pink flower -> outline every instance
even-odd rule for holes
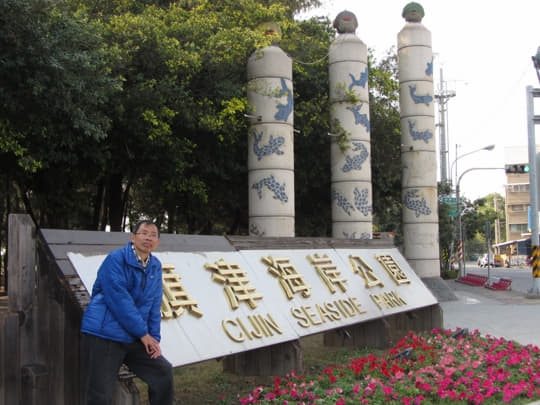
[[[448,367],[444,369],[444,375],[449,377],[453,375],[456,369],[455,367]]]

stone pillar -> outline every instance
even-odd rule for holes
[[[249,58],[247,68],[248,79],[247,94],[250,110],[248,117],[250,121],[248,148],[249,219],[249,235],[268,237],[295,237],[294,161],[292,61],[279,46],[272,45],[255,51]],[[293,369],[303,374],[303,353],[298,339],[263,348],[228,356],[224,360],[224,370],[242,375],[284,375]],[[266,32],[275,35],[279,28],[274,24],[265,27]]]
[[[254,52],[247,62],[248,77],[247,96],[251,111],[249,115],[250,122],[248,147],[249,221],[250,235],[281,237],[295,236],[294,163],[293,107],[292,61],[279,46],[270,46]]]
[[[370,128],[369,105],[367,46],[354,34],[358,24],[355,15],[347,11],[343,11],[335,18],[334,25],[339,34],[330,47],[329,56],[329,86],[331,130],[331,169],[332,237],[352,239],[372,239],[372,205]]]
[[[433,58],[431,43],[431,32],[420,23],[425,13],[420,4],[412,2],[405,6],[402,14],[407,23],[398,34],[398,50],[400,97],[401,139],[403,173],[402,180],[404,253],[405,257],[416,272],[422,278],[440,276],[438,235],[437,172],[437,164],[436,143],[434,135],[434,109]]]

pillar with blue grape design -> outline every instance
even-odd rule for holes
[[[330,47],[329,56],[329,71],[331,135],[331,188],[332,210],[332,235],[337,238],[360,239],[370,239],[372,235],[372,207],[370,126],[369,107],[367,47],[355,34],[357,23],[356,16],[347,10],[337,14],[334,25],[339,34]]]
[[[255,51],[248,60],[247,69],[247,96],[250,110],[246,115],[250,121],[248,144],[249,225],[250,235],[269,237],[295,237],[294,164],[292,60],[275,44]],[[236,354],[226,357],[223,362],[225,371],[245,375],[259,375],[263,368],[265,375],[283,375],[292,369],[303,370],[303,357],[301,345],[297,339],[291,341]],[[262,23],[259,28],[272,37],[274,43],[280,38],[281,30],[274,22]]]
[[[433,55],[431,45],[431,33],[421,22],[425,12],[419,3],[411,2],[405,6],[402,14],[407,23],[398,34],[398,57],[400,97],[401,140],[403,173],[402,179],[404,256],[421,278],[440,276],[439,248],[438,239],[439,229],[437,195],[437,164],[436,143],[434,135],[435,122],[434,117]]]
[[[295,235],[294,164],[293,110],[292,61],[279,46],[269,46],[254,52],[248,61],[248,77],[247,96],[251,111],[248,116],[250,120],[248,150],[249,217],[249,231],[251,235],[282,237]]]

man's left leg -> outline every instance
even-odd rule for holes
[[[128,353],[123,362],[129,367],[129,369],[133,372],[140,378],[147,383],[148,387],[149,401],[151,405],[174,405],[174,388],[173,369],[171,363],[162,356],[153,359],[147,354],[143,344],[139,341],[125,345],[128,347]]]

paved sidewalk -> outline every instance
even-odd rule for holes
[[[500,291],[492,290],[482,287],[475,287],[449,280],[447,284],[459,300],[440,302],[443,312],[443,324],[445,328],[454,330],[458,327],[467,328],[471,331],[478,329],[482,335],[488,335],[514,340],[524,345],[532,344],[540,347],[540,299],[527,298],[526,293],[519,291]]]

